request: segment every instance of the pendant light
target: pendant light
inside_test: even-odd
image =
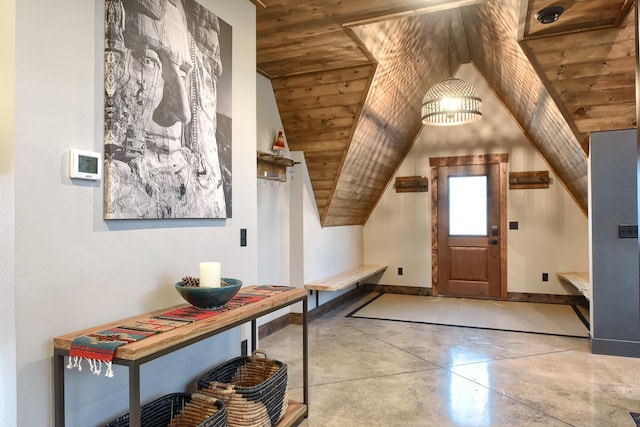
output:
[[[451,19],[449,27],[449,48],[448,52],[449,78],[435,85],[429,89],[423,99],[421,113],[422,123],[426,125],[449,126],[470,123],[479,120],[482,116],[482,101],[476,89],[469,83],[463,80],[452,77],[452,23]]]

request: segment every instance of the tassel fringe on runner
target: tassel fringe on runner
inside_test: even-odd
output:
[[[111,378],[115,377],[112,368],[112,361],[104,361],[84,358],[79,356],[69,356],[69,362],[66,367],[69,369],[77,368],[79,372],[82,371],[82,367],[81,363],[84,359],[88,362],[90,369],[91,373],[95,375],[100,375],[102,370],[103,362],[106,367],[105,377]]]

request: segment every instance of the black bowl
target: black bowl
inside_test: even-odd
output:
[[[242,282],[239,279],[221,278],[229,285],[215,288],[203,287],[196,287],[184,286],[182,282],[176,283],[175,287],[179,294],[188,302],[197,308],[210,310],[220,308],[232,298],[242,286]]]

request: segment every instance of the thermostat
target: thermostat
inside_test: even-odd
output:
[[[102,176],[102,157],[100,153],[80,150],[76,149],[71,149],[69,162],[70,172],[70,177],[75,178],[89,180],[100,180]]]

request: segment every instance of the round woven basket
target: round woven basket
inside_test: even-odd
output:
[[[276,425],[286,412],[288,405],[287,387],[288,379],[286,364],[268,358],[264,352],[256,351],[251,356],[234,358],[217,366],[198,380],[199,393],[212,396],[223,401],[228,412],[228,427],[268,427]]]
[[[227,426],[227,411],[222,401],[218,400],[213,403],[216,409],[214,414],[203,418],[196,415],[180,419],[183,412],[192,402],[192,395],[185,393],[173,393],[161,397],[153,401],[141,406],[141,425],[145,427],[187,427],[223,427]],[[129,427],[130,423],[130,414],[126,414],[104,425],[104,427]],[[188,418],[190,424],[186,424]]]

